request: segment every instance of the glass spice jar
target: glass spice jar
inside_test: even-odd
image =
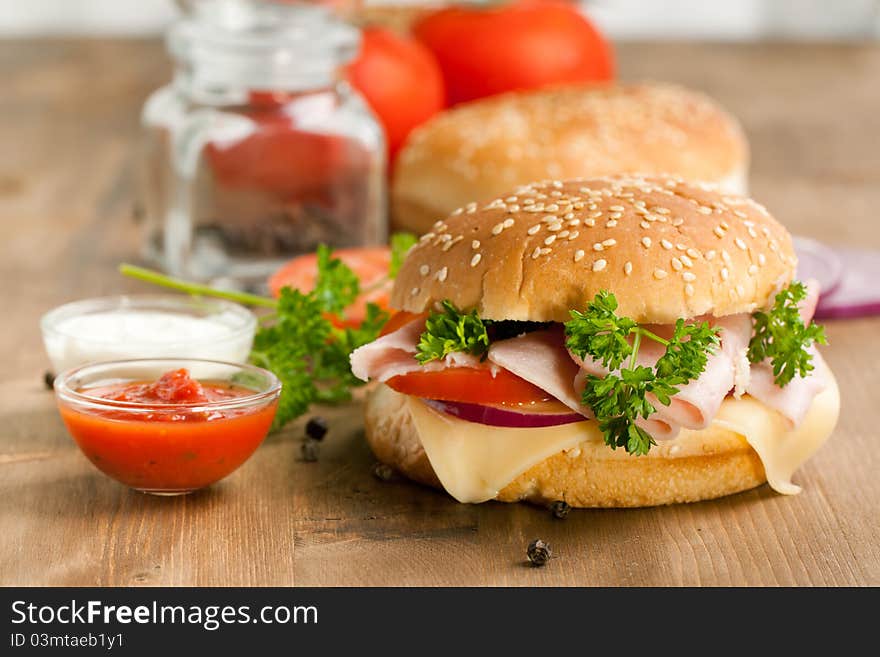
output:
[[[326,7],[239,0],[204,0],[184,3],[187,14],[170,28],[166,44],[177,65],[172,83],[154,92],[143,107],[142,122],[146,131],[143,205],[146,233],[146,257],[173,275],[230,286],[259,289],[267,276],[289,257],[314,250],[321,243],[339,247],[380,244],[387,240],[384,137],[377,121],[340,73],[359,48],[359,32],[334,16]]]

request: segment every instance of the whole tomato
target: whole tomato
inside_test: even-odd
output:
[[[445,78],[449,105],[513,90],[533,89],[556,84],[605,81],[612,79],[614,74],[613,56],[609,44],[594,26],[571,4],[552,0],[521,0],[513,3],[490,7],[450,7],[433,12],[415,23],[413,32],[435,55]]]
[[[385,130],[389,149],[389,162],[393,161],[394,156],[402,145],[410,131],[444,108],[445,92],[442,74],[438,65],[431,52],[418,41],[410,37],[402,36],[383,28],[369,27],[363,30],[362,50],[359,56],[349,67],[348,76],[351,83],[366,99]]]

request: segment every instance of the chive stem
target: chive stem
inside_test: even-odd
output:
[[[149,283],[193,295],[198,295],[225,299],[246,305],[270,308],[277,308],[277,301],[262,296],[236,291],[218,289],[205,285],[186,281],[165,275],[159,272],[125,263],[119,265],[119,272],[123,275]]]

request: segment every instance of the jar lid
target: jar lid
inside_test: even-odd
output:
[[[256,0],[187,0],[182,3],[188,14],[170,27],[167,40],[168,50],[175,59],[185,66],[197,85],[205,87],[244,86],[257,89],[299,90],[313,88],[332,82],[338,69],[356,56],[360,43],[360,31],[335,17],[327,7],[308,4],[281,4]]]

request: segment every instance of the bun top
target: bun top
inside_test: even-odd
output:
[[[620,312],[640,323],[669,323],[706,314],[721,316],[772,306],[773,295],[792,279],[797,263],[789,233],[761,205],[748,198],[728,194],[709,184],[685,182],[679,178],[626,176],[541,182],[523,186],[483,204],[471,203],[438,222],[409,252],[398,274],[392,294],[392,307],[420,313],[447,299],[461,309],[476,309],[482,318],[567,322],[570,309],[582,309],[602,289],[616,294]]]
[[[464,104],[436,116],[412,132],[397,161],[392,189],[392,214],[396,225],[420,232],[427,231],[432,223],[467,202],[497,195],[532,180],[601,176],[621,173],[676,174],[686,179],[719,183],[731,191],[744,193],[749,149],[739,124],[715,102],[701,93],[666,84],[576,86],[506,94]]]

